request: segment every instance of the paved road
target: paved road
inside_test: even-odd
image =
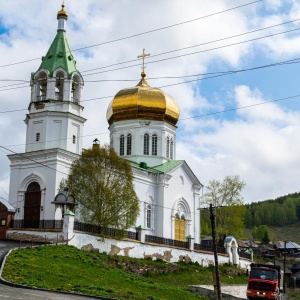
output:
[[[81,296],[51,292],[42,291],[34,289],[27,289],[9,286],[5,285],[0,282],[0,300],[7,300],[5,299],[14,300],[71,300],[96,299],[95,297],[91,297]],[[10,240],[0,240],[0,266],[2,260],[6,254],[10,249],[18,248],[20,246],[19,242],[14,241]],[[27,247],[32,245],[32,243],[22,242],[20,247]]]
[[[47,292],[38,290],[28,289],[16,288],[0,284],[0,299],[3,300],[9,299],[10,300],[65,300],[79,300],[96,299],[92,297],[90,297],[79,296],[73,295],[56,293],[52,292]]]

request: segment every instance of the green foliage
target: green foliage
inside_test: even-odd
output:
[[[219,236],[231,234],[240,239],[243,236],[244,222],[246,210],[245,206],[243,204],[243,199],[241,195],[241,190],[245,187],[245,183],[237,176],[226,176],[223,181],[211,180],[208,185],[204,197],[203,203],[208,205],[211,204],[215,207],[216,221],[216,229]]]
[[[289,224],[292,224],[300,220],[300,193],[288,194],[290,195],[280,197],[274,200],[269,200],[263,201],[256,203],[252,203],[246,206],[246,212],[245,223],[247,228],[252,228],[252,226],[259,226],[264,224],[270,226],[285,226]]]
[[[84,151],[79,159],[73,162],[67,182],[68,187],[70,192],[74,194],[79,204],[81,216],[88,222],[95,224],[100,224],[103,228],[112,227],[120,229],[127,229],[134,224],[139,214],[139,201],[135,192],[133,184],[133,175],[129,162],[119,157],[111,147],[107,146],[102,147],[98,146]]]
[[[254,226],[252,232],[252,236],[254,240],[257,239],[257,228],[258,227]]]
[[[191,293],[188,289],[188,285],[211,284],[213,268],[206,268],[196,264],[159,262],[125,257],[104,255],[100,253],[90,252],[67,246],[39,246],[41,247],[15,250],[8,256],[3,273],[3,278],[9,281],[48,289],[84,293],[90,295],[122,299],[145,300],[146,294],[149,299],[182,299],[191,300],[196,299],[209,300],[206,297]],[[236,268],[232,267],[220,266],[221,284],[243,284],[247,283],[247,277]],[[141,273],[141,269],[146,272]]]
[[[260,225],[256,230],[254,238],[264,243],[268,244],[271,240],[271,235],[269,227],[265,225]]]

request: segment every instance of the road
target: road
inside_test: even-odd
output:
[[[80,296],[76,295],[53,292],[43,291],[35,289],[31,289],[15,287],[10,286],[0,283],[0,300],[7,300],[5,299],[14,300],[72,300],[76,300],[99,299],[109,299],[107,298],[96,297]],[[21,245],[17,241],[7,240],[0,240],[0,267],[3,258],[9,250],[16,248],[23,247],[29,247],[33,244],[30,242],[22,242]]]
[[[92,297],[79,296],[75,295],[57,293],[53,292],[48,292],[32,289],[27,289],[11,287],[6,285],[0,284],[0,299],[3,300],[9,299],[10,300],[65,300],[79,300],[96,299]]]

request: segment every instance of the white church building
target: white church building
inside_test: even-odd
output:
[[[133,170],[135,191],[140,201],[140,214],[135,225],[144,228],[147,234],[181,241],[185,241],[187,236],[194,238],[196,244],[200,242],[200,195],[203,186],[184,160],[176,160],[176,126],[179,116],[179,108],[174,98],[157,88],[150,87],[146,80],[146,75],[143,70],[140,82],[134,87],[121,89],[112,100],[107,110],[107,119],[109,126],[111,145],[119,155],[130,162]],[[31,98],[25,121],[27,128],[25,153],[8,155],[11,170],[9,196],[9,202],[16,210],[15,219],[23,220],[25,225],[34,227],[41,220],[61,219],[61,215],[52,203],[57,193],[60,182],[67,178],[72,162],[80,157],[82,146],[83,126],[86,120],[82,115],[83,108],[81,100],[84,81],[77,68],[67,40],[65,28],[68,15],[63,7],[58,13],[58,30],[55,38],[37,71],[31,74]],[[143,52],[143,67],[145,56]]]

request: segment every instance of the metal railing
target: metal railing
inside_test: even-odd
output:
[[[46,95],[39,95],[41,96],[37,96],[37,101],[45,101],[46,99]]]
[[[194,246],[194,250],[199,250],[213,252],[213,246],[211,245],[199,244],[195,243]],[[226,248],[224,247],[217,246],[217,252],[220,253],[226,254],[227,252],[226,253]]]
[[[135,240],[138,240],[138,232],[126,231],[124,232],[123,230],[112,228],[105,228],[99,225],[89,224],[77,221],[74,221],[74,230],[89,233],[97,234],[112,237],[124,237]],[[41,220],[37,221],[33,220],[12,220],[10,228],[20,228],[53,229],[63,229],[63,220]],[[180,241],[161,237],[149,235],[145,235],[145,242],[162,245],[172,246],[180,248],[189,249],[189,243],[186,241]],[[212,245],[207,245],[194,243],[194,250],[200,250],[213,252]],[[217,247],[217,252],[227,254],[226,249],[223,247]],[[250,254],[246,253],[239,253],[240,256],[246,258],[251,258]]]
[[[63,95],[58,94],[60,93],[55,93],[55,100],[59,101],[63,101]]]
[[[189,247],[188,242],[184,241],[180,241],[166,238],[149,235],[145,235],[145,242],[148,242],[157,244],[161,244],[165,245],[178,247],[183,248],[184,248],[188,249]]]
[[[126,231],[124,232],[123,230],[112,228],[105,228],[100,225],[89,224],[77,221],[75,221],[74,224],[74,230],[91,233],[114,237],[124,237],[124,236],[131,239],[137,239],[137,234],[136,232]]]
[[[11,221],[10,228],[23,228],[21,229],[27,228],[46,229],[62,229],[63,227],[63,220],[17,220],[15,219]]]

